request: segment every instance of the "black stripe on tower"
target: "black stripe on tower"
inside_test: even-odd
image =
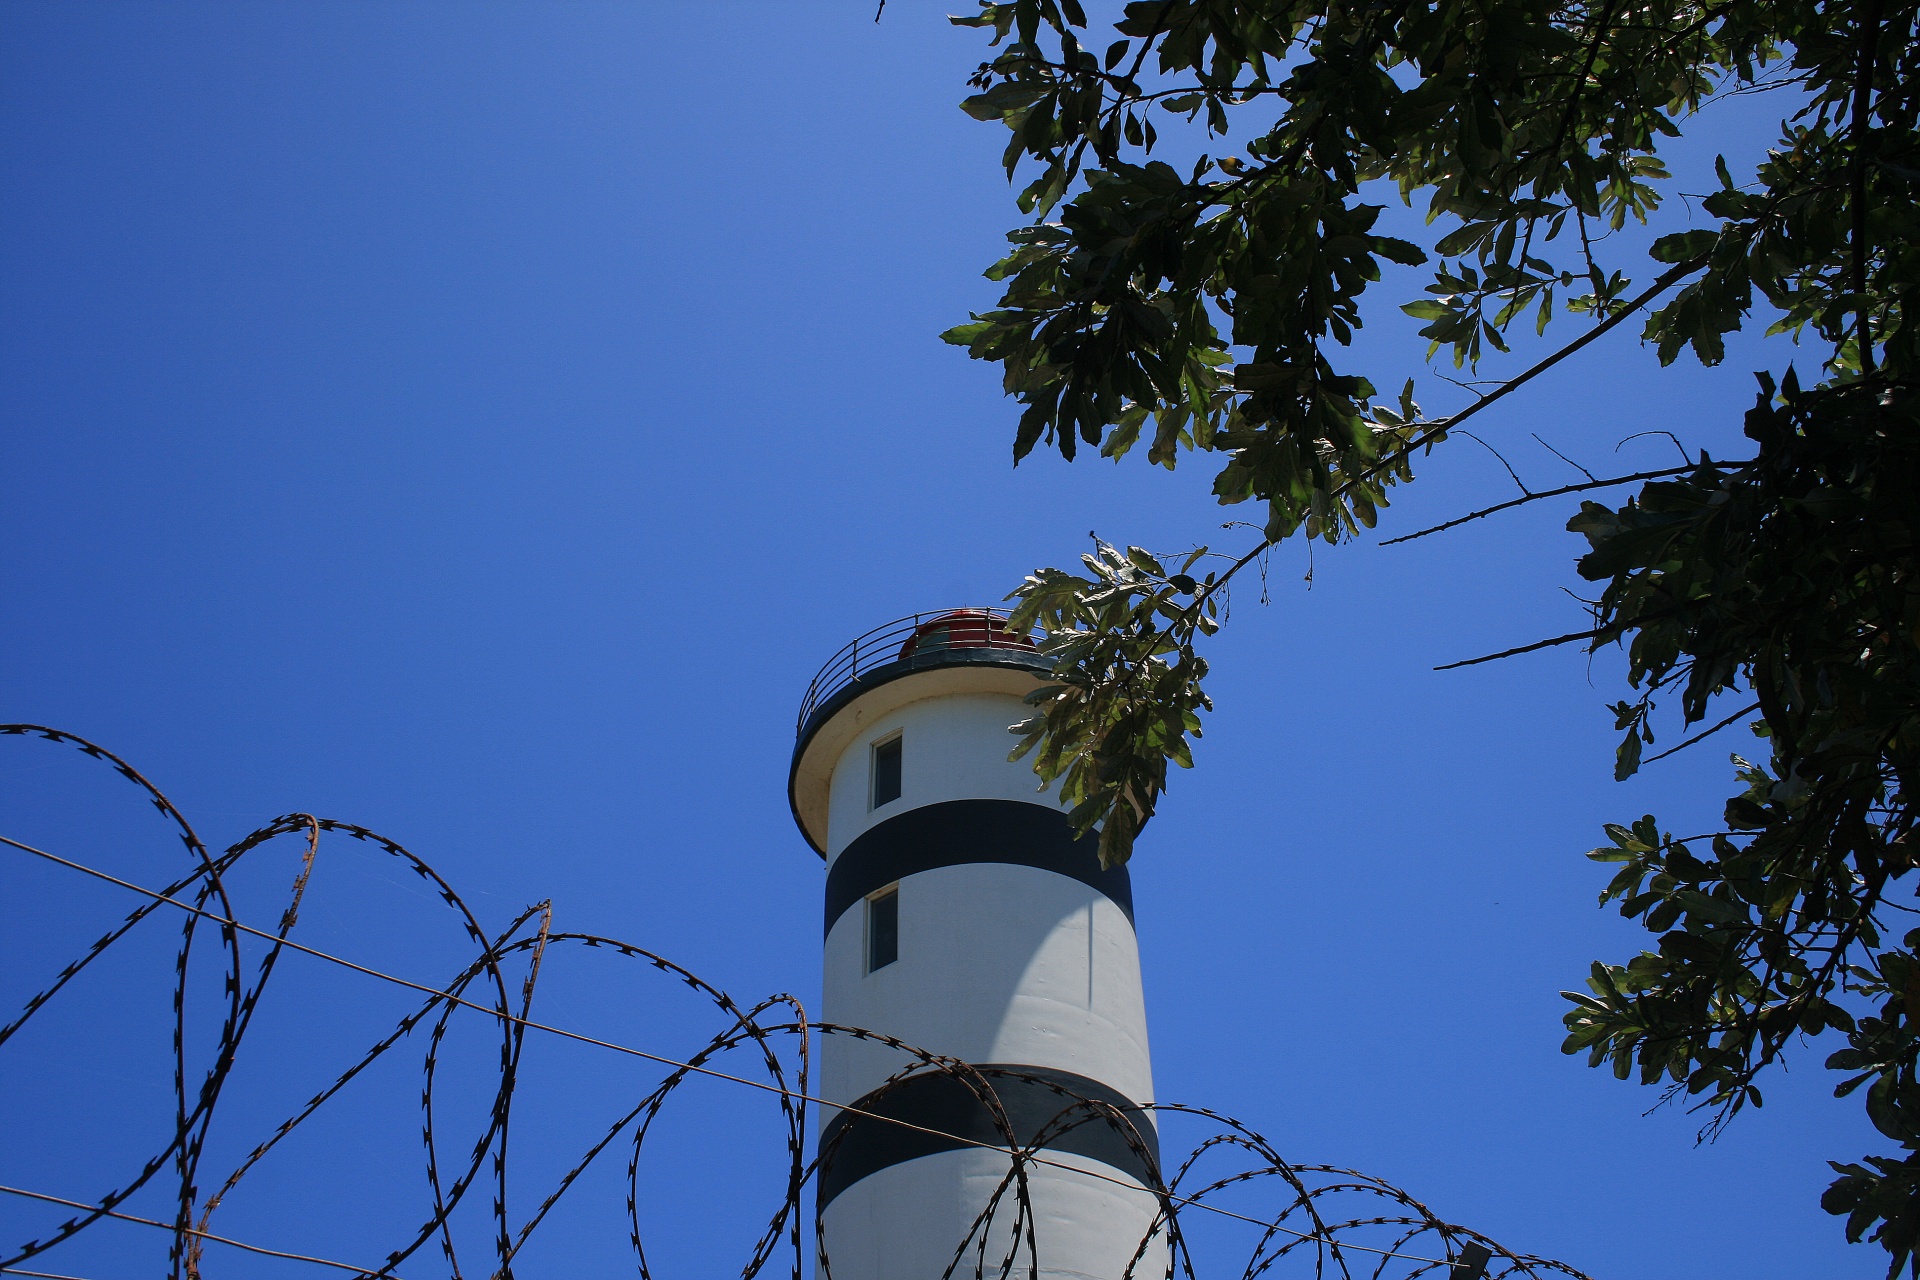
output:
[[[972,1069],[985,1079],[967,1080],[945,1071],[912,1075],[865,1096],[852,1105],[870,1116],[841,1111],[821,1131],[817,1202],[821,1208],[860,1179],[907,1160],[984,1144],[1008,1150],[1008,1128],[1016,1146],[1075,1154],[1099,1161],[1152,1189],[1160,1186],[1158,1133],[1149,1114],[1116,1090],[1090,1078],[1050,1068],[1011,1064],[982,1064]],[[1006,1122],[1004,1128],[980,1092],[983,1082],[997,1100]]]
[[[968,799],[943,802],[911,809],[872,828],[851,842],[834,861],[827,879],[825,929],[828,934],[843,913],[871,893],[911,874],[943,867],[975,863],[997,863],[1043,868],[1079,881],[1109,897],[1132,921],[1134,909],[1127,866],[1101,870],[1097,853],[1097,836],[1075,839],[1065,812],[1048,805],[996,799]]]

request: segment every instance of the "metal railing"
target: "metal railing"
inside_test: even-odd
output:
[[[861,634],[830,657],[810,683],[802,701],[796,723],[796,737],[804,733],[811,715],[840,691],[872,671],[919,657],[933,664],[955,649],[1002,649],[1037,654],[1036,633],[1013,633],[1004,629],[1009,616],[1005,611],[978,607],[960,607],[912,614],[889,622]]]

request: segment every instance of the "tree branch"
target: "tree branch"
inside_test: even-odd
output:
[[[1697,743],[1727,727],[1744,716],[1749,715],[1761,708],[1758,702],[1732,714],[1710,728],[1699,733],[1666,750],[1645,759],[1641,763],[1648,764],[1670,756],[1687,747]]]
[[[1705,265],[1707,260],[1704,255],[1676,265],[1663,274],[1647,289],[1588,331],[1459,412],[1435,423],[1400,450],[1400,454],[1406,454],[1435,441],[1462,422],[1524,385],[1605,334],[1685,276]],[[1339,496],[1388,465],[1390,459],[1384,459],[1338,487],[1333,496]]]
[[[1597,628],[1547,639],[1495,653],[1433,667],[1436,672],[1481,664],[1575,641],[1594,638],[1602,634],[1607,628]]]
[[[1701,462],[1664,469],[1648,471],[1609,479],[1574,484],[1551,490],[1534,493],[1494,505],[1419,531],[1379,542],[1379,546],[1394,545],[1431,535],[1518,506],[1571,493],[1591,490],[1686,473],[1714,463]],[[1729,466],[1751,465],[1752,459],[1723,464]]]
[[[1869,0],[1863,18],[1858,71],[1855,79],[1850,134],[1853,156],[1852,226],[1853,290],[1857,301],[1857,340],[1861,372],[1872,373],[1874,366],[1870,320],[1871,308],[1866,298],[1868,279],[1868,226],[1866,136],[1870,118],[1872,88],[1881,20],[1881,0]]]
[[[1569,457],[1553,446],[1537,433],[1533,431],[1532,437],[1550,452],[1581,472],[1590,480],[1598,480],[1591,471]]]
[[[1433,442],[1458,425],[1598,339],[1685,276],[1705,264],[1705,256],[1674,265],[1645,290],[1594,327],[1459,412],[1429,426],[1393,456],[1402,456]],[[1278,539],[1264,538],[1198,591],[1167,629],[1169,635],[1184,625],[1190,638],[1206,602],[1244,568],[1277,543]],[[1598,628],[1434,668],[1439,671],[1478,664],[1602,634],[1607,628]],[[1331,496],[1338,498],[1391,463],[1392,457],[1385,458],[1338,486]],[[1123,688],[1139,676],[1142,665],[1134,665],[1121,682]],[[1652,620],[1649,615],[1629,624]]]
[[[1651,286],[1593,328],[1455,414],[1430,425],[1393,456],[1403,456],[1438,440],[1453,428],[1604,335],[1687,274],[1705,265],[1705,256],[1677,264],[1661,275]],[[1229,565],[1181,611],[1188,614],[1196,612],[1208,598],[1267,549],[1277,544],[1278,539],[1266,538]],[[1335,500],[1391,463],[1389,456],[1342,483],[1329,495]],[[1465,665],[1511,655],[1499,654],[1452,665]],[[1511,651],[1517,653],[1563,641],[1551,641]],[[1588,638],[1596,631],[1562,639]]]
[[[1619,0],[1608,0],[1595,21],[1592,41],[1587,50],[1585,61],[1580,73],[1570,89],[1567,104],[1558,130],[1546,153],[1549,164],[1559,154],[1577,112],[1582,90],[1590,78],[1605,40],[1607,25]],[[1527,261],[1538,220],[1536,216],[1528,218],[1526,234],[1523,240],[1518,260],[1523,266]],[[1537,198],[1539,191],[1538,178],[1534,188]]]

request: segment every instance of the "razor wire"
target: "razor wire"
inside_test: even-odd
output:
[[[627,1239],[641,1280],[652,1280],[641,1207],[641,1156],[647,1137],[678,1089],[695,1076],[750,1087],[777,1097],[786,1151],[783,1191],[740,1274],[753,1280],[786,1255],[793,1280],[804,1280],[806,1243],[813,1244],[817,1280],[829,1280],[833,1269],[818,1214],[811,1240],[802,1225],[807,1201],[846,1128],[807,1158],[807,1106],[816,1105],[998,1153],[1008,1167],[954,1252],[941,1280],[1037,1280],[1048,1263],[1035,1217],[1029,1170],[1059,1167],[1154,1199],[1155,1212],[1121,1280],[1200,1280],[1181,1215],[1196,1211],[1260,1229],[1239,1277],[1311,1275],[1318,1280],[1408,1280],[1445,1274],[1455,1280],[1588,1279],[1566,1263],[1512,1251],[1477,1231],[1444,1221],[1406,1192],[1377,1177],[1331,1165],[1290,1163],[1255,1129],[1210,1108],[1168,1103],[1139,1104],[1126,1110],[1195,1119],[1214,1129],[1178,1161],[1162,1167],[1121,1108],[1010,1068],[974,1066],[869,1029],[813,1021],[794,997],[778,993],[747,1007],[681,965],[636,944],[596,934],[556,931],[549,901],[530,906],[491,937],[457,891],[427,863],[397,842],[356,824],[304,814],[283,815],[215,856],[168,798],[123,758],[76,735],[39,725],[5,724],[0,736],[69,746],[108,766],[144,793],[184,844],[194,869],[156,890],[5,836],[0,843],[132,891],[146,899],[29,997],[19,1015],[0,1029],[0,1051],[65,988],[164,906],[184,914],[172,985],[172,1135],[123,1184],[89,1200],[0,1185],[0,1193],[80,1210],[34,1240],[0,1244],[0,1274],[48,1275],[21,1267],[105,1221],[133,1222],[168,1232],[170,1280],[203,1280],[208,1242],[351,1273],[359,1280],[424,1280],[432,1243],[453,1280],[466,1275],[452,1216],[478,1185],[492,1190],[487,1272],[495,1280],[512,1280],[515,1260],[561,1201],[618,1142],[625,1151]],[[418,1227],[374,1265],[268,1248],[211,1231],[215,1215],[246,1178],[363,1073],[422,1029],[421,1168],[430,1205]],[[326,1086],[271,1130],[206,1196],[199,1193],[208,1137],[244,1039],[283,951],[306,954],[425,997]],[[329,833],[365,842],[399,861],[427,884],[476,950],[450,982],[436,988],[292,940],[312,871]],[[529,1030],[637,1057],[670,1068],[659,1083],[635,1096],[516,1225],[508,1185],[511,1122]],[[532,1020],[529,1016],[544,960],[555,949],[573,946],[634,960],[702,995],[723,1025],[692,1056],[675,1058]],[[498,1034],[498,1063],[485,1125],[470,1150],[452,1159],[435,1114],[442,1055],[452,1016],[462,1009],[483,1013]],[[1001,1141],[976,1141],[876,1112],[887,1094],[934,1073],[962,1084],[988,1114]],[[876,1042],[900,1053],[907,1064],[859,1101],[820,1098],[809,1087],[814,1045],[830,1035]],[[301,839],[299,863],[273,928],[239,920],[226,878],[249,856],[288,836]],[[190,1062],[187,1023],[194,949],[210,926],[220,958],[220,1028],[211,1051]],[[1064,1163],[1047,1154],[1062,1136],[1085,1124],[1107,1126],[1126,1143],[1153,1185]],[[1058,1113],[1022,1140],[993,1089],[996,1077],[1044,1087],[1061,1100]],[[1214,1202],[1232,1187],[1277,1186],[1276,1204],[1256,1216]],[[122,1206],[161,1181],[171,1182],[172,1222],[127,1213]],[[711,1063],[738,1048],[752,1053],[764,1078],[717,1070]],[[239,941],[244,934],[267,942],[265,952],[249,964]]]

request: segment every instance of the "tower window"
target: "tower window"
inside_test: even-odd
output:
[[[872,750],[872,765],[871,808],[876,809],[899,798],[902,792],[902,735],[896,734],[890,738],[875,744]]]
[[[897,961],[899,936],[898,917],[898,893],[896,884],[866,898],[866,969],[869,973]]]

